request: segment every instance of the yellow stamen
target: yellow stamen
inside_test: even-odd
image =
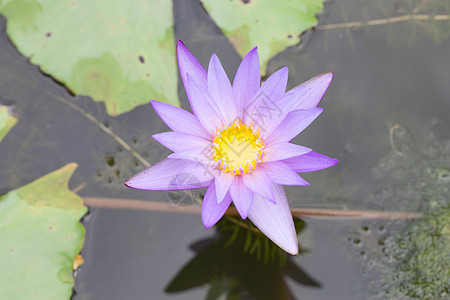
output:
[[[218,162],[218,166],[222,171],[231,173],[234,175],[242,175],[251,172],[256,169],[261,162],[264,154],[264,143],[260,135],[259,129],[255,129],[253,125],[248,125],[244,123],[239,119],[229,126],[224,126],[221,131],[218,130],[214,136],[212,144],[212,151],[213,159]]]

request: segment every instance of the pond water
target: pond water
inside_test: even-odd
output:
[[[268,65],[268,75],[285,65],[289,67],[289,89],[322,72],[333,71],[336,76],[319,106],[325,109],[324,113],[294,141],[339,160],[339,164],[330,169],[305,175],[311,187],[287,187],[287,195],[293,208],[318,208],[436,212],[436,208],[448,208],[448,182],[445,176],[450,168],[450,54],[449,26],[446,22],[412,21],[347,29],[321,29],[320,25],[379,19],[401,15],[420,1],[381,1],[376,6],[372,1],[341,0],[327,2],[316,30],[305,33],[301,45],[289,48],[273,58]],[[398,252],[397,239],[416,223],[402,220],[354,220],[342,218],[304,218],[305,226],[299,235],[300,245],[306,250],[298,256],[289,258],[287,267],[282,270],[230,255],[207,242],[217,235],[214,229],[205,229],[198,214],[171,213],[92,207],[83,222],[87,231],[82,254],[86,262],[76,273],[74,300],[106,299],[254,299],[244,290],[256,287],[268,293],[257,299],[385,299],[389,286],[385,279],[398,272],[401,282],[409,275],[396,269],[396,262],[386,258],[389,253]],[[20,56],[5,34],[5,19],[0,16],[0,100],[2,104],[13,105],[20,120],[0,145],[0,189],[3,193],[23,185],[70,162],[77,162],[79,166],[70,183],[70,188],[79,189],[80,196],[150,200],[168,203],[176,201],[170,193],[131,190],[121,185],[126,178],[144,167],[112,138],[77,111],[48,94],[63,96],[87,111],[120,136],[153,165],[170,152],[150,138],[152,134],[168,130],[149,105],[140,106],[130,112],[114,118],[107,115],[103,105],[86,97],[70,95],[67,90]],[[182,39],[204,66],[214,51],[219,56],[228,74],[234,74],[241,59],[197,1],[175,0],[174,5],[176,39]],[[178,89],[183,108],[189,108],[183,88],[180,83]],[[178,274],[185,274],[176,280],[176,292],[166,291]],[[199,264],[183,269],[187,265],[197,260]],[[185,199],[183,205],[191,205],[193,200]],[[235,291],[235,298],[223,296]],[[450,11],[437,11],[448,15]]]

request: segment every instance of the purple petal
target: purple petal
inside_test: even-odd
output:
[[[219,175],[221,171],[218,167],[217,162],[212,160],[208,157],[205,157],[203,153],[199,154],[198,155],[198,151],[193,151],[192,149],[184,152],[177,152],[172,154],[167,157],[173,159],[181,159],[193,162],[189,165],[183,170],[183,173],[190,173],[197,178],[199,182],[209,181]]]
[[[164,159],[163,161],[159,162],[134,176],[125,182],[126,186],[137,189],[150,190],[173,190],[194,189],[206,187],[210,184],[212,177],[209,180],[203,177],[201,182],[198,180],[199,176],[196,177],[191,174],[184,171],[192,162],[178,159]]]
[[[191,107],[194,113],[198,118],[201,123],[208,132],[212,133],[216,132],[217,128],[222,128],[222,118],[216,110],[214,102],[206,90],[200,87],[192,78],[188,73],[187,77],[188,83],[187,91],[191,101]]]
[[[189,165],[182,171],[185,174],[191,174],[191,176],[195,178],[199,182],[211,182],[217,175],[220,170],[216,165],[213,165],[215,166],[198,163],[193,163]]]
[[[277,118],[281,111],[278,107],[278,102],[284,95],[286,88],[288,76],[288,68],[284,67],[271,75],[257,91],[255,95],[244,108],[243,115],[243,120],[248,124],[252,122],[259,124],[259,126],[264,128],[266,122],[274,118]]]
[[[207,73],[205,69],[188,49],[180,39],[177,44],[177,53],[178,63],[182,80],[186,89],[187,86],[187,74],[190,74],[193,78],[199,85],[205,89],[207,88]]]
[[[175,159],[182,159],[203,164],[212,165],[217,165],[217,161],[216,163],[209,154],[210,153],[210,149],[209,147],[205,148],[201,147],[194,147],[183,151],[175,152],[169,155],[168,158]]]
[[[277,143],[279,144],[269,145],[265,150],[263,158],[263,162],[268,162],[281,160],[300,155],[307,153],[311,151],[309,148],[302,146],[290,143]]]
[[[287,94],[295,95],[298,99],[292,110],[303,109],[311,108],[316,107],[322,98],[331,82],[333,76],[333,72],[329,72],[318,75],[294,88],[287,92]]]
[[[272,182],[270,178],[262,168],[257,168],[251,173],[243,175],[242,176],[243,181],[246,186],[252,191],[273,202]]]
[[[238,112],[242,112],[247,106],[256,94],[260,86],[260,66],[258,54],[256,46],[245,56],[240,65],[236,73],[233,83],[233,90],[236,101]]]
[[[286,117],[270,135],[266,140],[266,144],[274,144],[282,142],[288,142],[300,133],[316,119],[320,115],[323,110],[322,108],[310,108],[312,109],[290,111]]]
[[[205,129],[200,122],[197,117],[186,111],[180,108],[170,105],[152,100],[151,99],[151,104],[156,112],[167,126],[172,130],[191,134],[199,136],[209,140],[212,139],[212,134]]]
[[[284,162],[297,172],[311,172],[321,170],[333,166],[338,163],[338,159],[331,158],[321,154],[311,151],[311,152],[298,156],[289,158],[282,161]]]
[[[244,113],[244,119],[247,124],[254,124],[255,127],[259,128],[263,137],[268,137],[282,122],[290,111],[297,100],[296,95],[288,95],[286,94],[276,101],[272,101],[262,93],[260,98],[256,99],[249,105]]]
[[[290,95],[286,94],[277,102],[272,104],[271,111],[270,113],[268,109],[264,118],[267,119],[263,122],[260,121],[258,125],[261,127],[263,136],[269,137],[275,129],[277,129],[280,124],[284,121],[287,116],[292,110],[293,106],[297,100],[297,97],[294,95]],[[260,125],[263,124],[263,126]]]
[[[218,58],[216,54],[213,54],[210,60],[207,77],[208,89],[209,93],[219,109],[225,120],[227,124],[231,124],[238,116],[238,113],[236,103],[231,85],[229,79]]]
[[[257,92],[256,97],[259,93],[263,93],[272,101],[276,101],[285,94],[287,84],[289,71],[288,67],[284,67],[272,74],[262,85]]]
[[[212,182],[207,191],[205,195],[203,200],[201,214],[203,223],[206,228],[209,228],[216,224],[219,219],[224,215],[227,209],[231,203],[231,197],[227,194],[222,202],[218,203],[217,202],[215,187],[214,181]]]
[[[253,201],[253,197],[254,193],[249,189],[246,186],[243,181],[242,176],[236,176],[232,184],[229,189],[229,193],[237,210],[242,218],[246,219]]]
[[[302,178],[290,167],[285,163],[281,161],[276,161],[274,162],[262,163],[260,167],[264,169],[272,180],[272,182],[283,185],[296,185],[305,186],[310,184]]]
[[[234,176],[229,173],[224,172],[220,172],[215,178],[215,180],[216,194],[218,203],[222,202],[230,187],[233,181],[235,176]]]
[[[251,221],[270,239],[281,248],[292,255],[296,255],[298,252],[298,242],[292,216],[284,190],[280,185],[274,184],[273,190],[276,201],[276,204],[270,202],[260,196],[255,194],[253,202],[248,216]]]
[[[176,152],[181,151],[185,151],[192,148],[200,148],[204,149],[210,147],[211,142],[201,137],[181,132],[166,132],[162,133],[159,133],[152,136],[154,139],[164,146],[172,151]]]

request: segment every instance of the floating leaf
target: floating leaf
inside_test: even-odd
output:
[[[225,1],[201,0],[206,10],[223,32],[230,40],[240,55],[243,56],[253,47],[258,46],[258,51],[262,67],[261,72],[265,73],[267,63],[271,57],[288,47],[299,43],[301,33],[317,24],[317,20],[316,16],[323,8],[323,4],[324,0],[296,0],[291,1],[285,0],[277,1],[276,6],[272,0],[257,0],[241,1],[237,0]]]
[[[70,299],[74,282],[72,274],[74,259],[81,249],[84,237],[84,228],[80,222],[80,218],[87,212],[82,199],[68,189],[68,181],[78,165],[71,163],[20,188],[12,191],[0,197],[0,264],[3,270],[0,274],[0,294],[3,299]]]
[[[63,83],[76,94],[87,95],[98,101],[104,101],[109,115],[115,115],[129,111],[138,105],[148,103],[150,99],[157,99],[178,106],[177,93],[177,76],[173,27],[172,5],[171,1],[139,1],[135,0],[111,3],[105,0],[96,1],[82,0],[77,1],[61,0],[56,3],[50,0],[2,0],[0,4],[0,13],[8,17],[7,33],[22,54],[30,58],[31,62],[40,66],[42,70]]]
[[[17,119],[10,115],[8,111],[8,107],[0,105],[0,141],[4,138],[11,128],[16,124],[17,120]]]

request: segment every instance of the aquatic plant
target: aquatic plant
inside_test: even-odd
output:
[[[161,118],[173,131],[154,135],[155,140],[174,152],[164,160],[134,176],[125,183],[129,187],[148,190],[182,190],[208,187],[202,205],[202,220],[206,228],[213,226],[224,214],[232,201],[243,219],[249,218],[258,228],[283,249],[292,254],[298,254],[298,244],[294,225],[286,196],[282,185],[310,185],[296,173],[325,169],[336,164],[337,160],[315,152],[310,149],[290,142],[324,111],[317,106],[333,78],[332,72],[319,75],[285,93],[288,75],[288,67],[277,70],[261,87],[260,80],[260,67],[257,48],[252,49],[241,62],[232,86],[217,56],[213,53],[207,72],[180,40],[177,46],[178,62],[182,79],[186,90],[193,114],[168,104],[152,101],[153,107]]]

